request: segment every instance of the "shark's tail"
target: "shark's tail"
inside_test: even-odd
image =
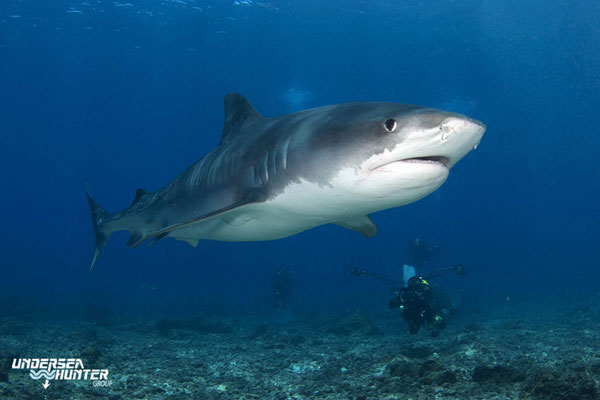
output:
[[[85,183],[87,197],[89,202],[90,209],[96,240],[95,253],[90,268],[91,271],[101,252],[113,232],[110,230],[103,229],[103,224],[110,215],[96,203],[91,196],[88,183]]]

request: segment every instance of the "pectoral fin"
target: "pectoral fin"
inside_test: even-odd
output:
[[[132,236],[127,244],[129,247],[135,247],[146,240],[153,238],[157,238],[156,241],[166,236],[171,232],[214,217],[221,216],[226,213],[249,204],[264,201],[264,195],[258,191],[253,191],[248,193],[240,200],[221,208],[179,223],[173,224],[156,231],[148,233],[144,236]],[[188,243],[193,244],[188,241]]]
[[[377,227],[368,215],[358,215],[339,221],[333,223],[343,227],[360,233],[364,235],[365,237],[370,238],[374,237],[377,232]]]

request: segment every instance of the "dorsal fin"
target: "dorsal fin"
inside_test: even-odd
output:
[[[133,205],[139,201],[140,201],[141,198],[148,193],[148,192],[143,189],[139,188],[138,188],[134,199],[131,204],[132,205]]]
[[[241,126],[250,120],[263,118],[246,99],[240,93],[228,93],[225,97],[224,101],[225,105],[225,121],[221,140],[220,144],[225,143],[237,134]]]

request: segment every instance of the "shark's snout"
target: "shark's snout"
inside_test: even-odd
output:
[[[476,149],[481,140],[486,129],[485,125],[479,121],[460,115],[452,115],[443,120],[439,128],[439,150],[440,154],[448,159],[447,165],[449,168],[454,165],[471,150]]]
[[[471,136],[472,138],[480,140],[486,128],[484,124],[476,120],[466,117],[451,116],[447,118],[440,124],[441,140],[445,141],[454,135],[458,135]]]

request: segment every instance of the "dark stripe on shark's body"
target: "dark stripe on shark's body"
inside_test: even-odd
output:
[[[416,106],[387,103],[350,103],[323,107],[275,118],[263,118],[240,94],[228,94],[225,99],[225,122],[220,145],[154,194],[139,189],[131,206],[111,216],[98,206],[87,191],[96,237],[96,248],[92,268],[112,232],[125,229],[132,235],[127,245],[136,246],[149,239],[155,242],[165,237],[173,237],[195,245],[199,239],[240,241],[278,239],[327,223],[334,223],[372,237],[378,230],[367,215],[372,212],[409,203],[423,197],[439,187],[447,177],[448,169],[467,153],[481,138],[485,129],[483,124],[458,114]]]

